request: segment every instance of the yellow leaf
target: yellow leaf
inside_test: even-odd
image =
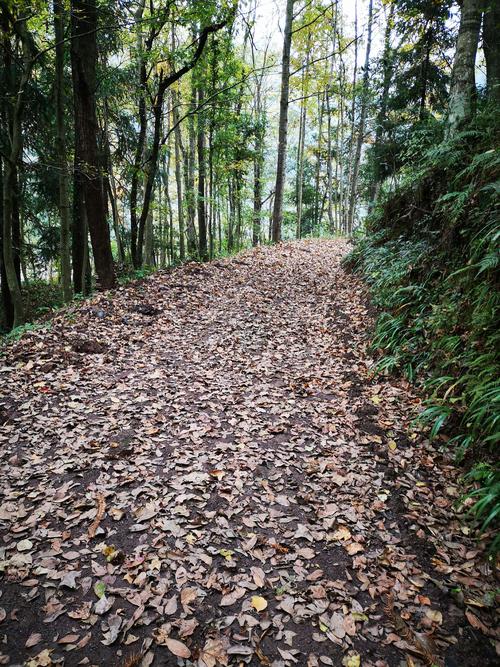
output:
[[[252,596],[251,603],[252,607],[258,612],[262,611],[266,609],[268,605],[267,601],[262,597],[260,596]]]
[[[363,613],[357,612],[351,612],[351,616],[352,616],[354,620],[359,621],[367,621],[369,620],[367,615]]]
[[[360,667],[361,664],[360,659],[360,655],[358,654],[351,654],[353,655],[348,655],[343,658],[342,665],[345,667]]]
[[[224,557],[227,561],[231,561],[232,560],[232,556],[234,552],[231,550],[224,549],[220,549],[219,552],[220,555]]]
[[[102,551],[103,555],[107,557],[112,556],[115,552],[116,550],[114,546],[110,545],[105,545],[107,546],[104,546]]]
[[[393,440],[389,440],[388,442],[388,446],[391,451],[395,451],[397,448],[397,443]]]
[[[376,405],[379,405],[380,403],[380,397],[376,395],[374,395],[371,397],[371,401]]]

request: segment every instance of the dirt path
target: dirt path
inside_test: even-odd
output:
[[[10,350],[0,367],[5,397],[0,445],[3,475],[0,511],[1,544],[0,664],[69,665],[305,665],[385,666],[430,664],[431,659],[465,667],[494,665],[492,602],[493,579],[479,549],[450,511],[457,496],[457,471],[420,437],[408,438],[406,429],[419,403],[403,382],[370,380],[366,341],[371,322],[361,284],[338,265],[347,248],[343,241],[305,242],[243,253],[238,258],[167,272],[86,303],[55,319],[49,331],[32,331]],[[394,594],[394,612],[384,600],[387,592]],[[125,659],[135,654],[143,656],[142,662]]]

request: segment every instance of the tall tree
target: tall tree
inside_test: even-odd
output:
[[[55,78],[54,82],[55,98],[56,131],[57,135],[56,142],[59,172],[59,198],[61,282],[64,301],[68,303],[72,296],[70,250],[70,212],[69,189],[69,175],[67,159],[65,118],[64,67],[65,46],[64,37],[64,13],[62,0],[53,0],[55,48]]]
[[[184,205],[182,183],[182,172],[183,168],[182,159],[183,152],[182,147],[182,139],[179,115],[180,97],[178,90],[175,90],[172,96],[172,110],[174,129],[175,171],[177,194],[177,207],[179,231],[179,257],[182,263],[185,259],[186,255],[185,244]]]
[[[24,16],[26,8],[20,7],[21,12],[19,16],[11,14],[9,2],[0,2],[3,41],[4,63],[7,69],[7,82],[8,98],[6,120],[7,148],[5,153],[3,182],[2,244],[3,254],[3,269],[8,287],[13,311],[13,328],[23,324],[25,315],[21,286],[18,255],[19,233],[19,194],[18,171],[23,149],[23,140],[22,125],[24,117],[27,90],[37,55],[33,38],[27,27],[27,21]],[[12,73],[14,57],[12,51],[17,49],[19,44],[20,57],[15,59],[20,63],[18,74]]]
[[[146,67],[146,63],[152,48],[156,33],[152,25],[144,43],[144,33],[143,17],[145,6],[145,0],[139,0],[134,16],[136,28],[135,43],[135,51],[137,63],[137,89],[138,99],[137,106],[139,126],[139,132],[137,133],[131,182],[130,195],[131,256],[132,263],[137,269],[140,265],[140,259],[138,249],[138,210],[139,204],[138,200],[140,184],[141,169],[143,162],[147,131],[147,114],[146,103],[148,74]]]
[[[460,26],[457,39],[456,48],[451,77],[447,123],[447,135],[452,136],[473,114],[476,89],[475,84],[475,62],[479,39],[482,0],[463,0],[461,10]]]
[[[489,100],[495,105],[500,106],[500,41],[499,37],[500,31],[500,4],[499,0],[485,0],[485,7],[483,23],[483,46],[486,64],[487,84],[487,91]]]
[[[370,58],[372,39],[373,13],[373,0],[369,0],[366,50],[362,84],[360,117],[357,129],[356,149],[354,159],[352,174],[349,204],[347,232],[350,236],[352,232],[354,222],[357,192],[358,188],[358,179],[362,147],[364,140],[365,126],[368,107],[369,88]]]
[[[96,35],[98,27],[98,16],[96,0],[71,0],[71,54],[73,85],[75,135],[75,154],[77,158],[76,168],[83,175],[82,184],[84,207],[91,241],[99,288],[105,290],[115,286],[115,278],[109,228],[106,216],[106,206],[102,184],[102,167],[97,144],[98,129],[96,103],[96,80],[97,50]]]
[[[379,97],[378,106],[378,111],[375,124],[375,138],[371,153],[372,153],[373,172],[372,179],[369,190],[369,207],[373,207],[377,197],[383,176],[381,146],[386,129],[389,92],[391,84],[394,65],[393,56],[393,50],[391,46],[391,38],[393,26],[395,7],[395,3],[391,1],[386,22],[384,38],[384,45],[382,59],[382,86]]]
[[[283,213],[283,202],[285,181],[286,159],[288,128],[289,93],[290,77],[290,56],[292,40],[292,33],[294,0],[286,0],[286,11],[284,37],[282,59],[282,67],[278,137],[276,180],[274,194],[274,203],[272,219],[272,242],[277,243],[281,240]]]
[[[206,138],[205,137],[205,118],[202,110],[198,115],[197,141],[198,157],[198,202],[197,200],[198,216],[199,250],[199,256],[202,261],[206,261],[208,257],[207,230],[206,209],[206,172],[205,149]],[[198,86],[198,104],[201,109],[204,102],[203,83]]]
[[[305,62],[303,66],[301,78],[301,94],[300,107],[299,130],[299,139],[297,151],[297,179],[296,183],[297,197],[296,239],[300,239],[302,234],[303,196],[305,140],[307,112],[307,93],[308,73],[310,58],[310,41],[311,33],[309,33],[306,45],[306,49]]]

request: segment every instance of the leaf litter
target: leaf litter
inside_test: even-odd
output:
[[[240,260],[224,260],[167,271],[61,311],[45,330],[33,330],[6,350],[2,364],[2,407],[8,417],[0,435],[2,466],[0,513],[1,534],[0,664],[53,665],[171,665],[209,667],[234,665],[382,667],[425,664],[495,665],[500,644],[495,608],[497,585],[482,544],[473,540],[452,506],[459,493],[455,465],[409,425],[420,406],[419,398],[404,380],[372,378],[373,361],[366,350],[373,317],[363,285],[339,266],[348,244],[340,240],[314,240],[246,251]]]

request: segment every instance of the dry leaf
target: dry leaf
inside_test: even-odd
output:
[[[161,644],[165,645],[175,656],[183,658],[188,658],[191,656],[191,652],[187,646],[184,643],[174,639],[166,638]]]
[[[251,600],[251,604],[254,609],[259,612],[264,610],[267,608],[268,604],[266,600],[263,597],[259,596],[252,596]]]

